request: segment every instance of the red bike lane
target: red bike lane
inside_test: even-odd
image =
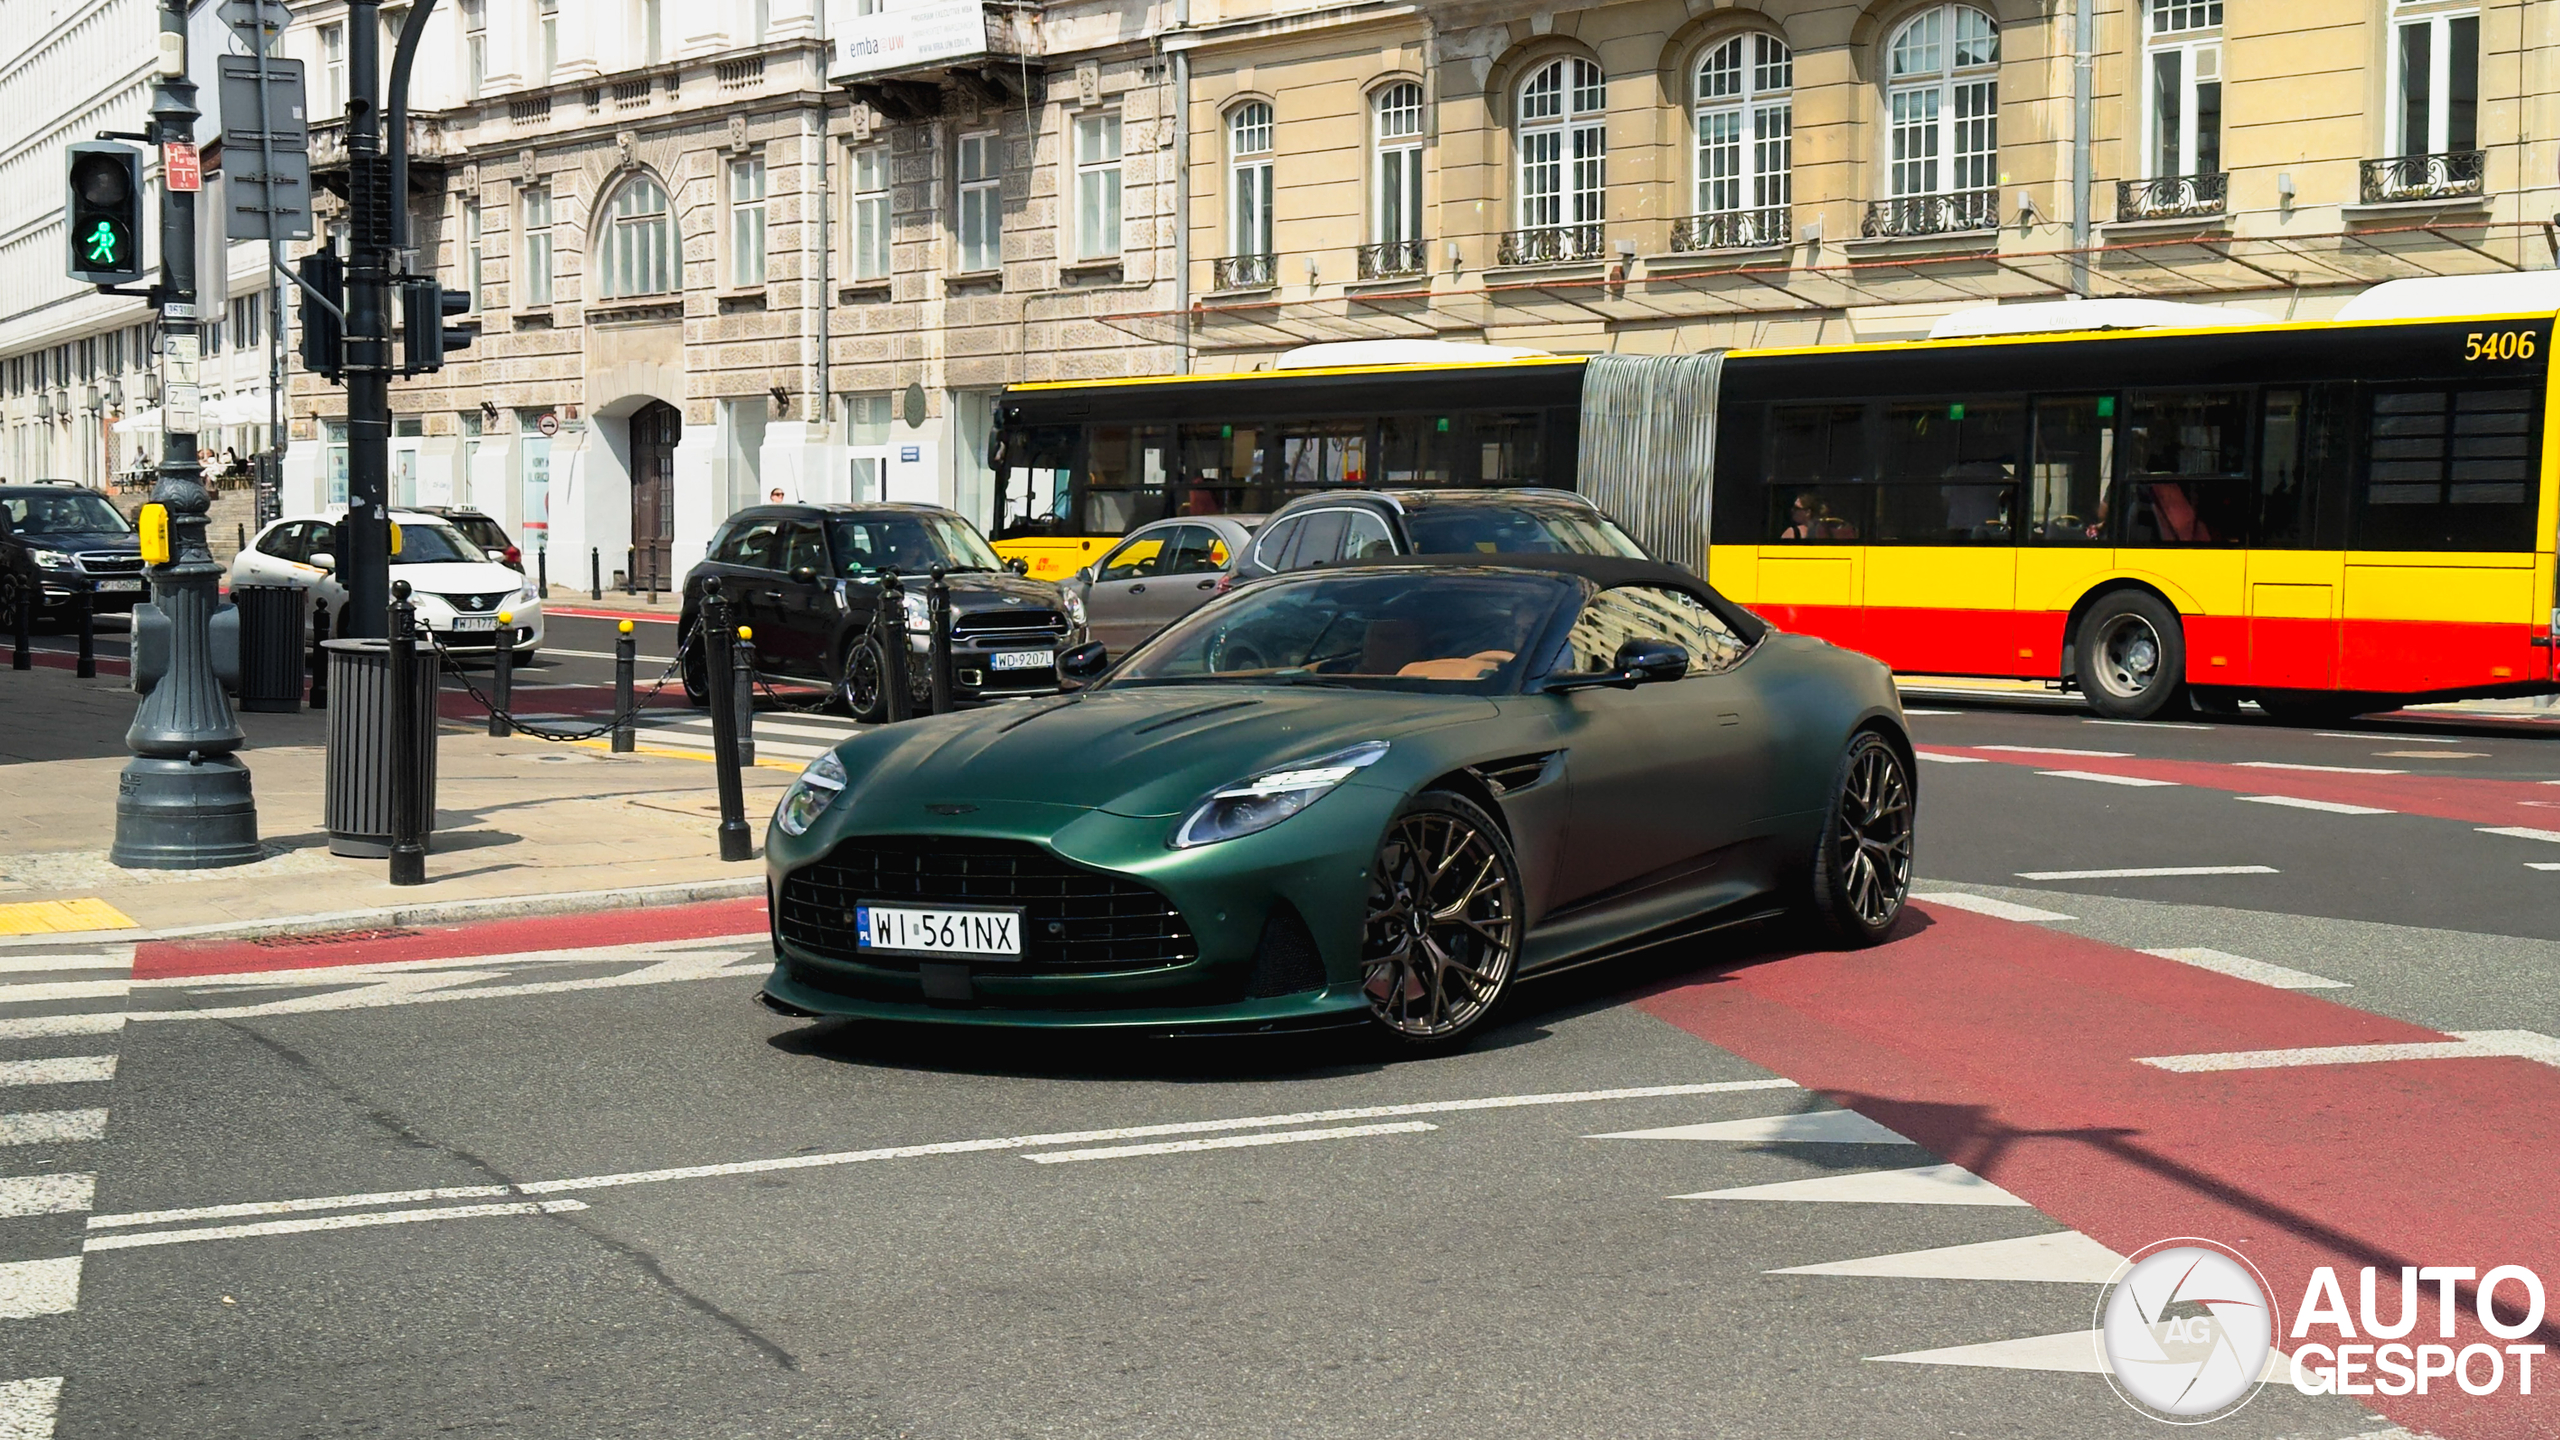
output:
[[[2182,1073],[2138,1063],[2145,1056],[2444,1041],[2444,1034],[2304,994],[2275,989],[2056,931],[1920,904],[1899,939],[1873,950],[1782,955],[1670,984],[1640,1002],[1648,1012],[1880,1122],[2123,1254],[2180,1235],[2217,1240],[2249,1256],[2267,1277],[2288,1331],[2282,1347],[2340,1339],[2325,1323],[2297,1342],[2289,1334],[2315,1266],[2334,1266],[2352,1312],[2363,1267],[2380,1270],[2377,1313],[2396,1318],[2402,1266],[2527,1266],[2560,1293],[2560,1067],[2514,1058],[2439,1059]],[[2426,1395],[2357,1397],[2407,1429],[2462,1440],[2560,1436],[2560,1319],[2519,1340],[2498,1339],[2478,1323],[2466,1285],[2453,1346],[2544,1343],[2530,1398],[2519,1394],[2513,1360],[2498,1394],[2475,1399],[2440,1378]],[[2434,1285],[2421,1281],[2415,1343],[2436,1341]],[[2497,1292],[2508,1324],[2520,1291]]]

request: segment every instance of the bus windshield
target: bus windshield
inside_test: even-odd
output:
[[[1105,685],[1308,683],[1420,691],[1494,694],[1514,689],[1529,651],[1559,605],[1577,592],[1575,582],[1559,576],[1478,571],[1439,573],[1402,570],[1317,574],[1258,584],[1203,609],[1140,647]]]

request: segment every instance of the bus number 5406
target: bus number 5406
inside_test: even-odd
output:
[[[2530,331],[2504,331],[2500,332],[2470,332],[2466,338],[2465,361],[2532,359],[2536,353],[2535,337]]]

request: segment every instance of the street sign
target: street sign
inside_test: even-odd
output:
[[[225,24],[247,38],[262,33],[269,36],[279,35],[289,26],[291,18],[290,10],[283,0],[227,0],[221,10],[221,17]]]
[[[537,428],[540,434],[546,437],[557,436],[561,427],[559,418],[556,413],[545,412],[537,421]]]
[[[202,176],[198,151],[191,142],[170,142],[162,145],[164,182],[172,192],[197,192],[202,190]]]
[[[312,237],[312,185],[308,152],[305,74],[301,61],[271,58],[262,63],[257,56],[226,55],[219,57],[219,95],[224,127],[224,168],[228,181],[224,234],[231,240],[306,239]]]
[[[197,384],[169,384],[164,387],[165,401],[163,423],[165,433],[183,434],[198,433],[202,428],[201,391]]]

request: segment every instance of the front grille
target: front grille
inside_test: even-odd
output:
[[[86,572],[92,575],[121,575],[126,576],[140,574],[145,564],[137,552],[111,552],[79,552],[75,557]]]
[[[1024,907],[1022,961],[989,961],[990,973],[1150,968],[1186,964],[1198,956],[1197,943],[1177,909],[1160,893],[1135,881],[1070,864],[1034,845],[1013,841],[935,836],[897,836],[848,839],[823,859],[789,874],[782,887],[776,925],[784,941],[810,954],[886,969],[914,969],[916,958],[863,953],[856,946],[854,907],[863,902]]]
[[[457,611],[466,613],[485,612],[494,608],[501,597],[495,594],[481,593],[449,594],[441,597]]]
[[[1063,633],[1066,627],[1063,617],[1054,610],[1007,607],[1003,609],[959,614],[952,617],[952,631],[955,636],[975,636],[983,633],[1006,632],[1045,632]]]

